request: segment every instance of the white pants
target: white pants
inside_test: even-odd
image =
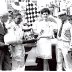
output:
[[[57,56],[57,70],[60,71],[62,70],[63,60],[64,57],[65,66],[66,68],[65,69],[66,71],[70,70],[69,67],[68,59],[67,58],[69,47],[69,42],[59,41],[58,41],[56,54]]]
[[[24,61],[25,57],[24,59],[25,55],[24,45],[20,44],[21,45],[15,45],[15,47],[12,47],[12,70],[15,70],[19,68],[23,67],[25,62]]]

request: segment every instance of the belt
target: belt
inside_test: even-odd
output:
[[[66,42],[70,42],[71,41],[67,41],[62,39],[57,39],[60,41]]]
[[[38,40],[42,38],[53,39],[55,38],[51,37],[39,37]]]

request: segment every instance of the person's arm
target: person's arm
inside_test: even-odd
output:
[[[53,28],[54,38],[57,38],[58,28],[57,24],[55,23],[53,23]]]
[[[12,28],[12,23],[14,22],[9,23],[9,19],[5,24],[5,26],[7,30]]]
[[[32,27],[32,30],[34,34],[38,34],[37,27],[37,22],[35,22]]]
[[[59,38],[59,32],[62,25],[62,23],[60,19],[56,19],[58,20],[57,23],[57,38]]]
[[[70,47],[71,52],[72,50],[72,26],[70,30],[71,36]]]
[[[72,56],[72,27],[71,27],[70,31],[71,35],[70,33],[71,37],[71,39],[69,48],[68,53],[71,53]]]
[[[4,39],[5,44],[9,45],[10,44],[15,45],[13,44],[18,44],[22,43],[22,40],[17,40],[17,39],[13,37],[13,38],[6,35],[5,34]]]
[[[5,46],[5,43],[1,42],[0,43],[0,47],[3,46]]]
[[[9,33],[4,36],[4,40],[5,44],[17,44],[22,43],[22,38],[23,34],[18,28],[18,31],[16,31],[12,30],[11,33]]]

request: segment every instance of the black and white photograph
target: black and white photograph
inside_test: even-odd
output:
[[[0,71],[22,71],[20,72],[27,71],[72,71],[72,1],[70,0],[0,0]]]

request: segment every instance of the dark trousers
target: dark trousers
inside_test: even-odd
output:
[[[11,63],[10,54],[8,48],[8,46],[0,46],[0,70],[11,70],[12,66],[11,68]],[[0,42],[4,42],[4,36],[0,34]]]
[[[11,67],[11,62],[10,55],[8,49],[0,49],[0,70],[11,70],[12,66]],[[2,48],[2,47],[1,46],[1,48]]]

